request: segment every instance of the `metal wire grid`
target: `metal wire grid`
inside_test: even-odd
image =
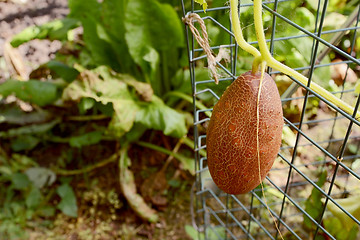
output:
[[[284,105],[301,99],[301,113],[299,122],[284,117],[284,127],[288,127],[297,135],[292,145],[283,143],[273,168],[264,182],[266,195],[269,209],[277,221],[281,232],[285,239],[317,239],[321,237],[325,239],[337,239],[324,227],[323,220],[331,214],[328,207],[330,203],[343,213],[358,227],[360,221],[342,206],[341,199],[345,198],[357,190],[360,185],[360,171],[351,165],[360,158],[360,123],[354,116],[346,113],[323,98],[295,79],[291,78],[293,82],[282,95],[282,101]],[[201,155],[201,151],[206,148],[205,142],[206,136],[205,132],[206,124],[210,118],[204,113],[211,112],[213,108],[205,109],[197,109],[195,102],[201,94],[210,94],[218,100],[220,96],[214,89],[214,80],[197,80],[195,72],[195,68],[199,60],[203,62],[206,57],[196,43],[186,25],[186,34],[188,42],[189,65],[194,103],[194,126],[196,183],[193,226],[199,231],[199,239],[278,239],[279,235],[269,215],[260,189],[256,189],[247,194],[239,195],[229,195],[222,192],[214,186],[207,169],[206,158]],[[277,12],[279,5],[293,0],[275,0],[263,3],[263,9],[272,14],[271,38],[267,40],[270,44],[270,50],[272,54],[276,51],[276,42],[299,38],[309,37],[313,39],[312,52],[309,66],[300,67],[295,69],[308,76],[310,83],[315,69],[343,63],[353,67],[360,66],[360,60],[351,55],[355,47],[355,41],[359,27],[360,5],[356,8],[342,28],[334,30],[322,30],[329,0],[319,1],[313,33],[307,30]],[[202,16],[204,21],[210,21],[229,36],[230,43],[222,46],[230,49],[231,60],[228,65],[217,63],[225,75],[219,81],[229,85],[238,75],[236,65],[240,53],[231,30],[231,23],[229,22],[228,28],[212,17],[207,15],[192,0],[190,8],[186,9],[185,5],[190,3],[182,1],[184,17],[188,12],[195,12]],[[321,103],[335,110],[336,114],[331,117],[327,116],[309,120],[305,118],[305,112],[310,99],[319,99]],[[314,191],[320,194],[322,202],[319,213],[315,219],[306,207],[306,203]],[[301,31],[300,35],[281,37],[276,37],[277,25],[280,21]],[[349,30],[352,41],[348,52],[342,50],[335,46]],[[322,59],[331,51],[342,57],[342,62],[332,63],[321,63]],[[319,177],[316,173],[316,169],[325,169],[329,171],[324,186],[319,186]],[[311,152],[320,159],[299,160],[299,153],[306,151]],[[354,89],[343,89],[334,93],[344,99],[348,95],[354,96]],[[216,11],[226,15],[230,11],[228,6],[207,9],[207,14]],[[324,126],[323,133],[311,134],[313,125]],[[298,86],[306,91],[302,96],[292,97]],[[302,221],[309,220],[312,226],[310,230],[303,227]],[[325,41],[322,37],[328,34],[334,34],[333,38],[329,41]],[[251,7],[253,3],[238,5],[239,12],[245,7]],[[299,194],[306,187],[313,191],[305,195]],[[360,101],[357,97],[354,114],[358,109]],[[341,125],[342,135],[334,134]],[[353,152],[349,153],[348,147],[351,142],[353,146]],[[212,46],[212,51],[217,51],[221,46]],[[279,72],[269,69],[271,75]],[[319,49],[321,45],[325,46],[319,54]],[[338,187],[339,183],[345,183],[344,187]]]

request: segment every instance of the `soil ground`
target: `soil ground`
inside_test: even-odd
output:
[[[67,7],[67,0],[19,0],[17,1],[0,1],[0,56],[4,57],[4,46],[5,42],[10,40],[12,36],[20,32],[29,26],[43,24],[51,20],[62,18],[67,15],[69,11]],[[28,43],[26,43],[18,47],[17,50],[20,54],[26,68],[25,70],[25,74],[30,74],[31,69],[39,65],[39,64],[47,62],[61,46],[60,42],[56,41],[40,40],[35,40]],[[0,74],[0,82],[5,80],[9,76],[7,71],[4,71],[5,65],[2,57],[1,68],[3,70]]]

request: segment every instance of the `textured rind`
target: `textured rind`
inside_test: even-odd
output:
[[[207,144],[207,161],[210,173],[216,185],[225,192],[231,194],[240,194],[249,192],[260,184],[258,165],[256,133],[257,135],[257,113],[256,109],[258,90],[261,74],[257,73],[246,72],[235,80],[226,90],[214,107],[207,131],[206,146]],[[279,150],[281,143],[283,120],[282,106],[279,93],[276,85],[274,81],[269,75],[265,73],[260,97],[259,110],[259,138],[261,170],[261,181],[263,180],[271,168]]]

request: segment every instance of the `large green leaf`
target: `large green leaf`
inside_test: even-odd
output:
[[[100,30],[98,27],[98,31],[100,38],[108,42],[112,47],[116,54],[119,64],[121,68],[121,72],[129,72],[129,69],[135,65],[130,55],[128,47],[126,43],[125,36],[125,17],[126,7],[129,0],[104,0],[102,4],[102,9],[101,13],[103,24],[103,35],[100,34]],[[106,34],[106,39],[103,38],[104,34]]]
[[[106,31],[100,22],[93,17],[89,15],[86,19],[82,19],[82,21],[84,32],[83,36],[87,47],[91,53],[91,57],[92,56],[95,63],[99,65],[107,65],[115,69],[120,71],[121,69],[119,62],[117,58],[115,49],[111,45],[111,39],[107,35]]]
[[[98,1],[94,0],[69,0],[70,16],[80,20],[82,24],[83,28],[83,36],[85,43],[86,48],[89,50],[93,61],[99,65],[107,65],[112,67],[113,69],[120,70],[120,66],[116,54],[116,49],[113,48],[109,42],[110,40],[106,37],[107,33],[102,24],[101,11],[101,5]]]
[[[149,128],[163,131],[165,135],[181,138],[186,134],[187,130],[185,124],[185,117],[173,109],[164,104],[162,100],[155,96],[153,96],[152,102],[151,102],[139,109],[136,115],[136,121],[144,125]]]
[[[137,81],[128,75],[120,75],[112,76],[107,68],[103,67],[100,67],[92,71],[85,70],[81,75],[82,79],[79,81],[75,81],[72,83],[63,91],[63,100],[71,100],[78,101],[84,98],[90,98],[105,105],[111,103],[114,110],[114,114],[109,126],[109,133],[115,136],[120,137],[131,129],[135,120],[136,111],[138,110],[138,106],[136,102],[136,98],[128,89],[128,85],[125,83],[127,79],[132,82]]]
[[[95,71],[103,71],[104,67],[100,67],[96,70],[92,71],[86,70],[81,73],[81,80],[75,81],[68,85],[68,87],[64,89],[62,98],[65,100],[69,100],[78,101],[82,98],[91,98],[95,100],[104,104],[111,103],[122,99],[125,100],[132,100],[132,96],[129,91],[126,84],[118,79],[112,77],[103,73],[99,74],[95,73]]]
[[[129,132],[135,123],[139,123],[148,128],[162,131],[167,135],[177,137],[181,137],[185,135],[187,131],[185,124],[185,119],[184,115],[167,106],[161,99],[152,94],[152,89],[148,84],[140,83],[129,75],[111,74],[108,68],[104,67],[99,67],[91,71],[86,70],[81,73],[81,79],[73,82],[63,91],[63,99],[68,100],[79,101],[84,98],[90,98],[105,105],[111,103],[113,107],[114,113],[113,117],[109,125],[109,133],[115,136],[120,137]],[[131,86],[135,91],[128,91]],[[139,98],[147,100],[142,102]],[[138,92],[138,97],[135,93],[133,92]]]
[[[125,40],[125,26],[124,22],[125,18],[126,6],[129,0],[104,0],[102,4],[102,9],[101,13],[105,27],[108,29],[109,33],[113,35],[116,39],[121,41]]]
[[[134,66],[133,61],[130,55],[125,39],[125,33],[124,18],[126,10],[127,0],[107,0],[100,3],[95,0],[88,1],[86,0],[69,0],[69,6],[71,10],[70,16],[79,19],[83,26],[84,31],[83,35],[86,48],[89,49],[91,56],[94,62],[99,65],[107,65],[120,72],[129,72]]]
[[[137,55],[135,51],[141,51],[137,47],[151,46],[157,50],[166,50],[171,48],[184,46],[184,41],[182,25],[177,14],[171,5],[166,4],[162,4],[155,0],[141,1],[143,0],[133,0],[128,3],[126,14],[126,20],[125,24],[126,30],[126,38],[133,57],[142,57],[142,56]]]
[[[80,19],[87,18],[87,16],[92,16],[98,19],[100,18],[100,3],[96,0],[69,0],[68,2],[68,6],[70,10],[70,12],[69,16],[74,17],[72,18]]]
[[[37,80],[21,81],[13,80],[9,80],[4,83],[0,85],[0,94],[4,97],[9,96],[7,95],[15,94],[19,99],[42,106],[50,104],[54,102],[58,97],[57,91],[57,87],[53,84],[49,82],[42,82]]]
[[[142,70],[148,77],[154,89],[155,83],[154,84],[159,63],[159,51],[171,50],[171,49],[184,46],[184,39],[182,25],[173,7],[167,4],[162,4],[155,0],[144,1],[140,0],[132,0],[127,3],[125,26],[126,30],[125,38],[131,55],[135,62],[141,66]],[[155,93],[159,93],[156,90]]]
[[[47,38],[51,40],[66,40],[68,35],[68,31],[78,26],[79,25],[79,21],[75,19],[69,18],[63,18],[65,19],[56,20],[49,22],[39,26],[31,26],[25,29],[21,32],[14,36],[10,42],[13,47],[17,47],[22,44],[31,40],[36,39],[45,39]]]

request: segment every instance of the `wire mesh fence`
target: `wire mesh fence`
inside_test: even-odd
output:
[[[196,182],[194,191],[193,224],[198,231],[199,239],[279,239],[280,236],[268,211],[274,216],[284,239],[360,239],[359,227],[360,221],[360,121],[329,102],[296,79],[287,77],[272,69],[267,70],[276,81],[280,92],[284,111],[283,142],[272,169],[264,181],[265,199],[259,187],[246,194],[238,195],[230,195],[223,192],[215,186],[208,171],[205,151],[206,129],[214,103],[220,98],[226,87],[242,73],[251,69],[251,57],[238,48],[231,30],[232,26],[229,19],[229,6],[225,5],[225,1],[211,1],[206,12],[195,2],[182,0],[184,17],[189,13],[198,13],[206,23],[212,50],[216,53],[221,48],[227,48],[231,54],[230,62],[216,62],[222,74],[218,85],[203,71],[206,64],[206,57],[186,25],[189,59],[189,71],[194,99],[194,126],[196,173]],[[347,10],[339,14],[336,7],[328,1],[275,0],[263,2],[263,16],[266,34],[271,53],[277,58],[309,78],[330,90],[333,94],[349,104],[357,111],[360,101],[355,91],[357,78],[356,74],[360,69],[359,48],[359,30],[360,6],[358,1],[342,1],[349,5]],[[252,24],[252,11],[253,3],[249,1],[240,1],[238,8],[244,34],[249,43],[257,47],[256,38]],[[200,99],[206,106],[199,104]],[[341,20],[335,18],[341,16]]]

